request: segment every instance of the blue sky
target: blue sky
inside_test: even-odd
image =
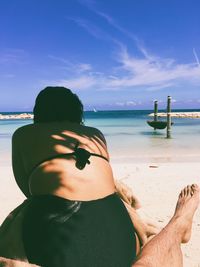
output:
[[[49,85],[61,85],[70,88],[80,96],[87,110],[94,109],[148,109],[153,107],[153,100],[158,99],[160,108],[166,107],[166,100],[168,95],[172,95],[174,108],[200,108],[200,18],[199,14],[200,6],[200,0],[47,0],[1,0],[0,5],[0,111],[28,111],[32,110],[35,98],[40,90]]]

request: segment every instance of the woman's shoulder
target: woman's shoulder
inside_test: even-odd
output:
[[[98,138],[101,139],[105,144],[106,142],[105,138],[102,132],[98,129],[94,127],[88,126],[83,126],[84,128],[84,133],[85,131],[87,135],[94,138]]]
[[[85,125],[79,125],[79,127],[77,127],[81,130],[79,131],[91,133],[92,134],[96,134],[103,135],[101,131],[98,129],[97,128]]]
[[[33,127],[33,124],[27,124],[29,125],[25,125],[20,127],[15,130],[12,136],[12,139],[17,139],[24,136],[24,134],[25,134],[30,131]]]

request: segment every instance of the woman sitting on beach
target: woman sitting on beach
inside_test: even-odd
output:
[[[61,87],[47,87],[37,95],[34,111],[34,124],[23,126],[16,131],[13,136],[13,170],[18,185],[22,191],[29,199],[29,204],[24,216],[22,234],[24,246],[29,262],[44,266],[106,266],[129,266],[136,258],[136,234],[132,222],[124,205],[115,192],[115,186],[111,167],[104,137],[100,131],[94,128],[83,126],[83,106],[79,98],[68,89]]]
[[[154,238],[146,245],[136,263],[136,252],[139,244],[136,232],[125,206],[116,193],[105,140],[101,132],[96,129],[84,126],[82,121],[83,107],[78,97],[68,89],[61,87],[46,87],[37,97],[34,109],[34,124],[21,127],[15,133],[13,137],[13,170],[17,183],[28,199],[23,216],[22,231],[23,244],[29,262],[43,267],[55,267],[59,266],[74,267],[79,266],[84,267],[101,267],[160,266],[164,267],[173,266],[181,266],[182,258],[180,243],[189,241],[192,219],[198,204],[199,190],[196,185],[186,187],[180,194],[175,213],[169,224]]]

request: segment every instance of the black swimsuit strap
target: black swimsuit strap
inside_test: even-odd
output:
[[[38,163],[37,164],[32,170],[32,171],[40,165],[45,162],[54,159],[58,158],[62,158],[66,157],[71,156],[75,157],[76,161],[76,167],[81,170],[84,169],[84,168],[86,164],[90,164],[89,158],[91,157],[89,156],[94,156],[102,158],[107,161],[109,160],[105,157],[99,154],[92,153],[86,150],[87,149],[79,148],[77,144],[74,149],[74,152],[68,153],[58,154],[47,158]]]
[[[78,169],[82,169],[84,168],[86,164],[90,164],[89,158],[91,157],[89,156],[94,156],[102,158],[107,161],[109,160],[107,158],[103,156],[98,154],[92,153],[82,148],[75,148],[75,150],[72,154],[75,156],[76,160],[76,166]]]

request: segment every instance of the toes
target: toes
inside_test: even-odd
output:
[[[193,191],[199,191],[199,186],[196,184],[192,184],[192,186],[191,186]]]
[[[189,185],[187,186],[182,190],[183,192],[183,197],[188,197],[186,196],[190,195],[190,186]]]
[[[194,193],[192,186],[191,184],[191,186],[187,186],[188,190],[188,196],[192,197]]]
[[[187,196],[191,196],[191,186],[189,184],[187,187]]]
[[[181,193],[179,195],[180,198],[183,198],[185,195],[185,187],[182,191],[181,189]]]
[[[193,196],[193,194],[200,191],[200,189],[198,185],[196,184],[191,184],[193,185],[188,185],[183,189],[182,190],[180,194],[179,195],[180,198],[188,197]]]
[[[183,197],[185,197],[187,193],[187,188],[186,186],[183,190]]]
[[[194,184],[191,186],[192,190],[192,195],[199,193],[200,189],[198,185],[196,184]]]

